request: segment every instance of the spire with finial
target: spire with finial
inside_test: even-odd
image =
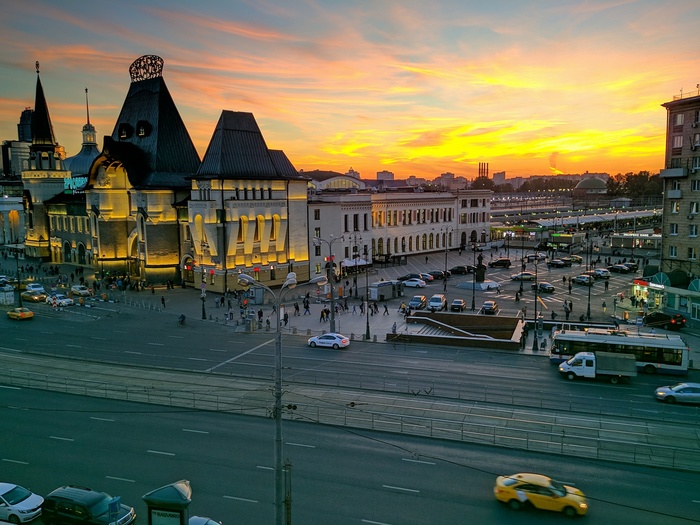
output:
[[[85,91],[86,104],[87,118],[87,124],[90,125],[89,108],[88,93],[88,89],[86,86]]]
[[[35,102],[35,108],[32,120],[32,139],[33,145],[47,151],[54,151],[56,142],[47,104],[44,93],[39,74],[39,63],[37,60],[35,64],[37,75]]]
[[[35,63],[36,73],[39,74],[40,69],[40,65],[39,61],[36,61]]]

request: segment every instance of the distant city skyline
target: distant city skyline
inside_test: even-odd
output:
[[[351,167],[368,180],[384,169],[400,180],[413,176],[431,180],[447,171],[472,180],[477,176],[479,162],[488,162],[490,173],[506,171],[508,178],[550,174],[658,172],[664,164],[666,113],[661,104],[681,95],[700,94],[694,35],[700,19],[700,2],[688,0],[661,3],[651,0],[532,1],[528,2],[451,0],[427,2],[393,0],[365,1],[203,1],[196,5],[178,0],[103,2],[29,0],[4,4],[0,28],[0,62],[3,74],[0,86],[0,140],[15,140],[21,111],[34,105],[35,61],[40,61],[41,76],[57,140],[71,157],[80,151],[82,126],[85,122],[85,87],[89,89],[91,123],[96,127],[99,147],[103,136],[111,134],[129,86],[128,66],[141,55],[156,54],[165,60],[163,76],[201,158],[222,110],[253,112],[270,148],[283,150],[297,169],[347,172]]]

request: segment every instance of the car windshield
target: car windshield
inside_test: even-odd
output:
[[[31,492],[24,488],[19,486],[16,486],[1,496],[9,505],[15,505],[23,501],[31,496]]]
[[[566,495],[567,491],[564,485],[554,480],[551,480],[550,487],[549,487],[556,495],[560,497],[564,497]]]
[[[109,495],[105,494],[103,498],[90,507],[90,512],[92,516],[99,516],[108,512],[109,510],[109,503],[112,498]]]

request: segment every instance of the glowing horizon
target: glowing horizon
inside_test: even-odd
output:
[[[289,3],[269,0],[199,3],[197,12],[181,0],[141,2],[95,3],[85,10],[80,3],[29,0],[7,4],[3,10],[0,56],[5,81],[0,85],[0,140],[16,140],[18,119],[24,107],[33,107],[36,78],[34,62],[41,62],[41,77],[57,140],[72,157],[81,148],[81,130],[86,118],[83,89],[89,88],[91,123],[96,127],[100,149],[103,136],[111,134],[129,86],[128,66],[141,55],[155,54],[165,59],[164,79],[199,153],[203,156],[222,110],[253,112],[270,149],[282,149],[297,169],[346,172],[352,167],[366,179],[385,169],[401,180],[412,175],[432,179],[445,172],[474,179],[480,162],[488,162],[491,173],[505,171],[508,177],[590,172],[625,173],[663,169],[667,111],[660,106],[682,91],[694,93],[700,77],[687,75],[697,63],[692,53],[685,53],[700,18],[700,4],[693,0],[676,0],[670,8],[652,0],[537,1],[522,3],[500,0],[488,2],[445,0],[431,5],[397,0],[335,2],[328,0]]]

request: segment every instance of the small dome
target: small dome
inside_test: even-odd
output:
[[[586,178],[581,181],[576,185],[575,189],[598,190],[607,190],[606,182],[601,179],[594,177]]]

